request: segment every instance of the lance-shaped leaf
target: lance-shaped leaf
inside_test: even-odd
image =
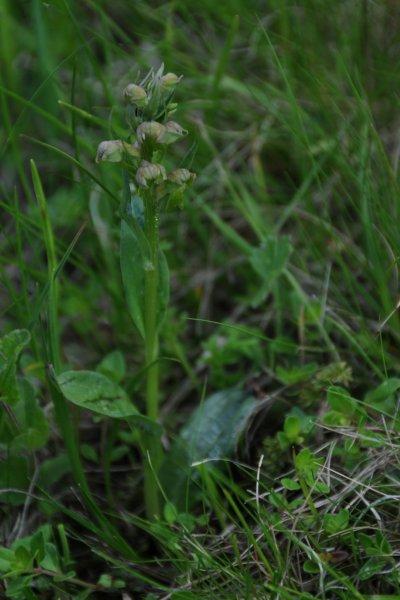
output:
[[[133,221],[133,216],[129,223],[122,221],[121,226],[120,259],[122,276],[129,312],[138,330],[143,338],[145,337],[144,299],[145,295],[145,270],[154,268],[151,262],[149,254],[148,243],[141,228],[138,223]],[[169,272],[167,262],[164,253],[160,251],[159,256],[158,301],[158,324],[160,325],[164,317],[169,299]]]

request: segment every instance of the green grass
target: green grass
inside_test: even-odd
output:
[[[190,599],[400,599],[399,558],[399,421],[398,412],[400,319],[398,314],[399,200],[399,7],[392,1],[257,0],[142,2],[0,0],[0,518],[0,597],[20,599],[123,597]],[[159,358],[154,337],[147,349],[127,309],[120,267],[120,226],[128,184],[120,166],[94,161],[101,140],[125,138],[128,133],[121,91],[161,63],[184,78],[175,92],[179,107],[173,118],[190,132],[183,142],[171,146],[164,163],[167,171],[183,166],[197,173],[196,183],[187,192],[183,208],[162,214],[159,241],[171,271],[170,303],[160,334]],[[82,409],[83,397],[56,376],[92,370],[124,407],[124,400],[146,414],[146,377],[153,400],[151,419],[161,418],[164,463],[147,465],[147,479],[157,491],[157,519],[145,517],[143,448],[157,447],[160,431],[155,423],[133,413],[121,420]]]

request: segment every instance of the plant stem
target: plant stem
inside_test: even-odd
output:
[[[146,408],[147,416],[153,420],[157,421],[159,410],[159,368],[158,364],[159,352],[158,327],[157,319],[158,315],[158,290],[159,268],[159,230],[158,226],[159,218],[157,200],[150,193],[146,194],[145,203],[145,231],[149,246],[149,255],[145,270],[145,342],[146,376]],[[153,518],[159,515],[159,502],[158,485],[156,476],[162,460],[162,451],[161,440],[147,432],[144,436],[145,464],[144,474],[145,478],[145,500],[147,516]]]

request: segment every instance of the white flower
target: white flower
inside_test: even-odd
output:
[[[108,140],[100,143],[97,150],[96,158],[96,162],[106,161],[109,162],[119,162],[122,160],[124,149],[123,142],[120,140]]]
[[[136,180],[140,186],[144,187],[148,187],[148,183],[158,183],[166,179],[166,173],[165,169],[162,165],[155,163],[151,163],[145,160],[141,162],[141,163],[137,171],[136,176]]]
[[[184,168],[180,168],[173,171],[168,174],[168,180],[179,185],[183,185],[191,183],[195,180],[196,174]]]
[[[137,146],[118,140],[108,140],[100,143],[97,150],[96,162],[106,161],[107,162],[121,162],[126,154],[132,157],[137,158],[141,155]]]
[[[161,123],[154,121],[150,121],[148,122],[144,122],[139,125],[136,131],[137,139],[140,145],[145,139],[150,139],[154,141],[160,141],[165,132],[165,127]]]
[[[164,128],[164,132],[160,138],[160,142],[166,144],[170,144],[176,141],[180,138],[183,137],[187,134],[187,131],[182,128],[179,124],[173,121],[170,121],[165,124]]]

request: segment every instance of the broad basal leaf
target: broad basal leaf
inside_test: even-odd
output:
[[[202,405],[197,408],[189,421],[180,434],[180,438],[185,441],[192,461],[200,461],[204,459],[225,457],[230,456],[235,449],[239,439],[245,428],[250,417],[259,404],[254,397],[239,389],[231,389],[218,392],[209,397]]]
[[[142,416],[129,399],[126,393],[116,382],[111,380],[101,373],[83,370],[81,371],[68,371],[63,373],[57,377],[57,382],[59,387],[65,398],[74,404],[98,414],[113,418],[122,419],[126,419],[130,422],[143,427],[152,431],[159,431],[160,426],[143,415]]]
[[[202,405],[197,408],[189,421],[181,431],[164,463],[159,476],[169,499],[179,506],[184,505],[184,497],[188,481],[192,476],[192,464],[208,459],[226,458],[232,455],[251,417],[260,405],[255,398],[240,389],[229,389],[213,394]]]

